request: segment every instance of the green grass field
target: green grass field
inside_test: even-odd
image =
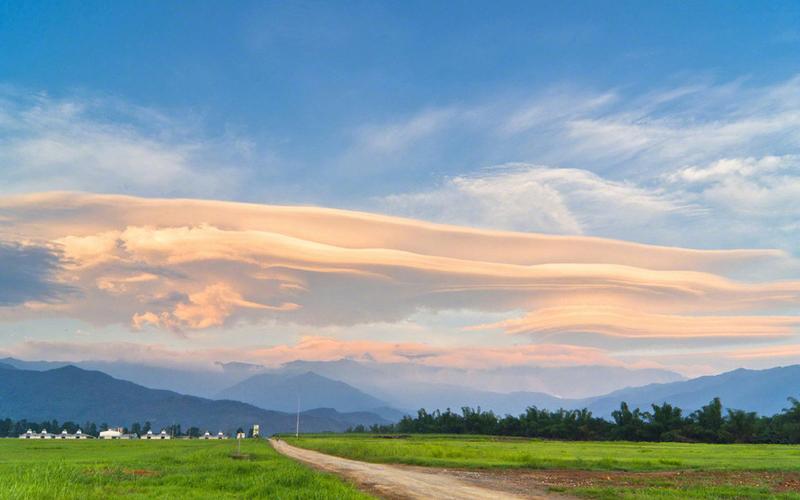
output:
[[[75,499],[124,497],[135,498],[247,498],[294,499],[364,499],[371,498],[333,476],[316,472],[279,455],[264,441],[246,440],[242,442],[242,458],[236,459],[231,456],[236,448],[236,441],[218,441],[178,440],[163,442],[135,441],[88,441],[76,442],[0,439],[0,499]]]
[[[415,435],[400,439],[384,439],[369,435],[337,435],[323,434],[284,438],[288,443],[334,455],[372,462],[392,463],[444,467],[518,467],[544,469],[557,468],[590,470],[650,471],[680,469],[724,470],[767,470],[800,471],[800,447],[785,445],[729,445],[666,443],[601,442],[577,442],[513,439],[482,436]]]
[[[781,445],[722,445],[666,443],[594,442],[569,442],[466,436],[416,435],[398,439],[389,439],[366,435],[307,435],[299,438],[285,437],[288,443],[326,453],[364,461],[437,467],[497,469],[548,471],[559,473],[556,479],[545,484],[546,488],[592,498],[773,498],[800,499],[800,447]],[[559,476],[566,485],[558,485]]]

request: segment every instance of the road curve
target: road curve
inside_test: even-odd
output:
[[[334,456],[292,446],[281,440],[272,438],[270,442],[274,449],[284,455],[318,469],[337,474],[355,483],[364,489],[384,498],[402,499],[481,500],[518,499],[541,499],[564,498],[539,492],[522,496],[472,485],[444,473],[424,472],[400,466],[362,462]]]

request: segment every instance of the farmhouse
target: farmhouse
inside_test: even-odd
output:
[[[87,434],[83,434],[81,430],[82,429],[78,429],[76,433],[70,436],[72,437],[67,439],[75,439],[79,440],[84,439],[92,439],[95,437],[94,436]]]
[[[39,433],[35,433],[29,428],[26,433],[19,436],[20,439],[54,439],[55,435],[47,432],[45,428]]]
[[[54,436],[55,439],[66,439],[70,440],[89,439],[93,438],[93,436],[83,434],[79,428],[75,434],[71,434],[65,429],[58,435]]]
[[[205,440],[214,439],[228,439],[228,436],[227,436],[221,432],[215,435],[211,435],[207,430],[204,435],[200,436],[199,439],[207,439]]]
[[[138,439],[138,435],[134,434],[128,434],[124,433],[123,428],[119,428],[111,429],[100,432],[99,437],[100,439],[121,440],[125,440]]]
[[[143,437],[143,439],[150,440],[168,440],[172,437],[163,430],[158,434],[154,434],[152,430],[148,430],[147,434]]]

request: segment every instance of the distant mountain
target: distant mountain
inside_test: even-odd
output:
[[[85,361],[73,364],[85,369],[96,370],[154,389],[165,389],[208,398],[223,397],[243,400],[268,409],[291,411],[296,409],[296,388],[270,385],[272,380],[282,383],[288,376],[301,376],[310,372],[351,387],[345,388],[332,386],[321,391],[315,391],[313,382],[301,398],[302,408],[328,407],[343,411],[369,410],[389,420],[396,420],[405,413],[413,413],[419,408],[478,406],[501,414],[522,412],[527,406],[535,405],[546,409],[572,405],[574,399],[599,396],[625,387],[682,380],[679,374],[664,370],[641,370],[602,366],[545,367],[537,366],[515,366],[490,369],[470,369],[428,366],[416,363],[383,363],[342,359],[335,361],[295,361],[273,369],[258,364],[230,362],[203,369],[170,368],[123,362]],[[64,366],[71,363],[24,361],[8,358],[0,361],[24,369],[44,370]],[[264,380],[237,388],[245,392],[235,394],[226,392],[249,378],[264,375]]]
[[[42,420],[53,419],[81,422],[88,420],[111,425],[128,425],[136,421],[142,422],[149,421],[157,428],[177,423],[185,427],[194,426],[214,431],[220,430],[230,432],[239,427],[247,428],[258,422],[265,434],[294,431],[296,415],[266,410],[241,402],[225,400],[217,401],[179,394],[171,391],[150,389],[127,381],[119,380],[100,372],[83,370],[72,365],[44,371],[2,368],[2,382],[0,386],[0,416],[16,419]],[[375,414],[347,415],[341,416],[335,409],[321,413],[301,413],[301,432],[342,431],[357,422],[372,420],[374,424],[387,422]]]
[[[16,367],[12,366],[12,365],[0,362],[0,369],[16,369]]]
[[[231,399],[246,402],[264,408],[282,411],[295,411],[299,403],[301,409],[324,408],[334,408],[342,412],[362,411],[387,406],[386,403],[345,383],[327,378],[310,372],[299,374],[277,374],[267,373],[255,375],[217,394],[217,398]]]
[[[362,425],[368,427],[374,424],[388,424],[391,420],[376,421],[376,414],[373,412],[360,411],[354,412],[339,412],[332,408],[315,408],[301,413],[304,415],[330,419],[345,423],[352,428],[358,425]],[[402,416],[401,414],[400,417],[395,419],[391,419],[392,422],[399,420]]]
[[[747,410],[769,415],[779,412],[788,406],[787,397],[791,396],[800,398],[800,364],[761,370],[739,369],[717,375],[701,377],[685,381],[665,384],[652,384],[642,387],[619,390],[598,398],[594,398],[581,402],[597,415],[606,416],[619,407],[620,402],[625,401],[632,407],[650,409],[651,404],[660,404],[664,402],[680,407],[686,412],[698,409],[715,397],[720,397],[724,406],[728,408]]]
[[[149,388],[172,390],[181,393],[204,397],[212,397],[222,390],[247,378],[258,372],[261,368],[254,365],[238,364],[219,364],[217,370],[213,370],[170,368],[125,362],[91,361],[72,362],[56,361],[24,361],[13,358],[0,359],[0,363],[8,364],[20,369],[35,370],[47,370],[72,365],[88,370],[97,370],[117,378],[130,381]]]
[[[633,369],[609,366],[570,366],[566,367],[514,366],[485,369],[471,369],[429,366],[416,363],[382,363],[342,359],[335,361],[298,361],[287,363],[280,368],[279,373],[303,373],[309,371],[350,384],[389,402],[396,407],[399,403],[390,397],[398,390],[404,391],[418,387],[427,392],[426,386],[455,387],[482,393],[539,393],[571,399],[591,397],[628,387],[679,381],[685,379],[680,374],[666,370],[650,369]]]

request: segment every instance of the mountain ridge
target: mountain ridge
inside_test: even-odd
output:
[[[3,382],[0,386],[0,415],[14,419],[92,421],[114,425],[127,425],[136,421],[150,421],[154,427],[165,427],[176,422],[184,427],[195,426],[207,429],[231,432],[238,427],[248,428],[257,422],[265,434],[295,431],[296,415],[264,409],[242,402],[229,400],[212,400],[159,389],[150,389],[128,381],[117,379],[99,371],[86,370],[70,365],[43,371],[12,369],[4,369]],[[343,431],[355,423],[369,420],[367,415],[357,414],[354,421],[349,421],[346,413],[307,414],[303,412],[301,416],[301,430],[308,432]],[[389,423],[374,414],[373,423]]]

